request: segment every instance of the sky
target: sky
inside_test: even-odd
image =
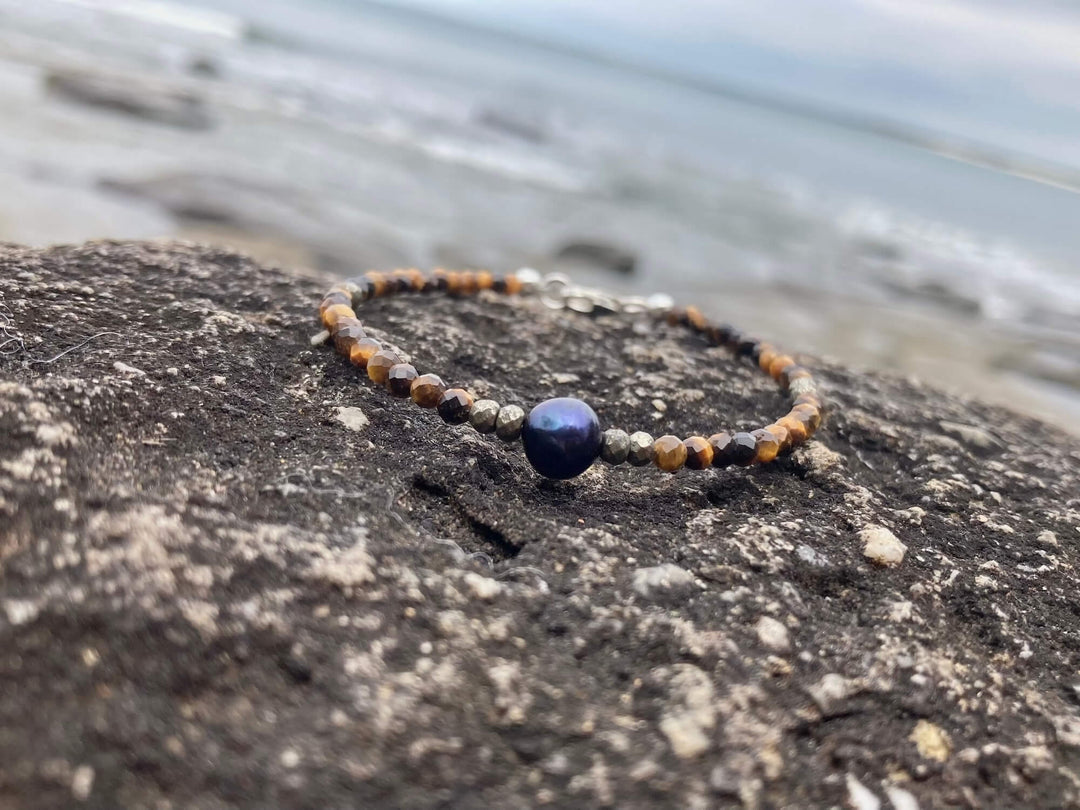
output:
[[[1021,3],[998,0],[696,0],[665,0],[664,4],[642,0],[513,0],[391,0],[393,4],[422,8],[440,14],[687,75],[948,134],[1080,170],[1080,14],[1080,4],[1042,0]]]

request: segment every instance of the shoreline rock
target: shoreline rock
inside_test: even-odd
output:
[[[431,806],[806,807],[881,802],[993,807],[1076,805],[1080,707],[1072,686],[1080,659],[1076,573],[1080,560],[1080,441],[1039,422],[892,377],[814,363],[837,408],[816,441],[770,467],[677,474],[596,466],[574,482],[539,482],[519,452],[375,391],[328,348],[309,345],[322,285],[217,249],[185,244],[99,243],[43,250],[0,247],[0,298],[25,349],[0,359],[0,798],[14,806]],[[364,314],[371,330],[444,378],[522,405],[556,394],[586,397],[609,425],[685,433],[766,420],[782,403],[771,383],[674,329],[552,313],[534,301],[408,300],[376,302]],[[907,552],[888,568],[866,559],[860,534],[870,525],[901,539]]]

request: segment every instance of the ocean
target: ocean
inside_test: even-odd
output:
[[[1080,200],[1074,176],[915,129],[888,127],[702,82],[676,80],[657,71],[397,7],[342,0],[204,0],[199,4],[113,0],[0,0],[0,239],[41,245],[102,237],[147,238],[166,236],[222,241],[305,272],[339,275],[385,266],[475,265],[570,270],[583,279],[627,292],[666,291],[788,346],[919,377],[1074,425],[1080,412]]]

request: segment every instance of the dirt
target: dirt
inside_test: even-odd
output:
[[[456,426],[374,388],[329,348],[310,344],[322,282],[258,264],[237,254],[186,244],[94,243],[40,251],[4,246],[0,254],[0,570],[0,807],[750,807],[1063,807],[1080,805],[1080,485],[1080,442],[1053,427],[904,379],[812,361],[834,407],[818,438],[783,461],[760,468],[665,474],[653,469],[597,466],[569,483],[539,480],[516,447]],[[400,299],[374,303],[360,314],[371,332],[404,350],[419,367],[506,403],[531,404],[554,394],[585,397],[609,426],[686,434],[759,424],[782,410],[783,399],[767,379],[675,328],[549,311],[533,300]]]

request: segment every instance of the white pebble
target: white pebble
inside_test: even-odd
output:
[[[789,650],[791,645],[788,631],[785,625],[772,617],[762,616],[756,624],[756,632],[762,644],[775,651],[781,652]]]
[[[871,525],[859,531],[859,537],[863,544],[863,555],[879,565],[888,566],[897,566],[903,561],[907,548],[890,530],[881,526]]]

